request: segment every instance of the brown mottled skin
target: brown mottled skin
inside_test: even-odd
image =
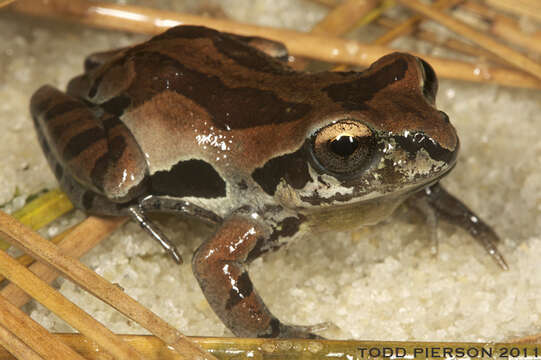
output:
[[[287,53],[281,44],[258,38],[235,36],[196,26],[178,26],[137,46],[91,55],[85,63],[85,73],[71,81],[65,93],[50,86],[42,86],[31,98],[31,111],[42,147],[61,185],[76,206],[90,213],[114,215],[129,214],[163,244],[158,230],[143,214],[147,211],[163,211],[199,217],[218,225],[217,233],[199,248],[192,259],[193,270],[209,303],[221,320],[238,336],[279,337],[317,337],[307,327],[284,324],[272,315],[253,287],[245,267],[253,259],[306,232],[369,225],[385,219],[404,201],[434,215],[452,217],[454,223],[469,230],[492,253],[497,235],[485,236],[490,228],[479,227],[480,219],[473,223],[467,209],[458,200],[439,190],[438,180],[454,167],[459,144],[458,138],[446,115],[435,107],[437,80],[430,66],[417,57],[398,53],[387,55],[362,72],[327,72],[311,74],[293,71],[281,59],[287,59]]]

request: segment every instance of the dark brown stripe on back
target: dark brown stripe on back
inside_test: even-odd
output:
[[[370,75],[366,76],[361,76],[357,79],[353,81],[335,84],[327,87],[321,90],[326,92],[331,99],[341,104],[345,109],[352,110],[367,110],[367,102],[372,99],[374,95],[386,87],[397,81],[401,80],[405,77],[408,67],[406,60],[400,58],[395,61],[387,65]]]
[[[130,96],[134,100],[132,106],[137,106],[149,100],[149,94],[156,94],[164,90],[174,91],[192,100],[203,107],[212,115],[214,125],[220,129],[236,129],[297,121],[309,113],[312,108],[309,104],[303,103],[288,102],[281,99],[272,91],[249,87],[227,87],[219,77],[208,75],[186,67],[174,58],[158,52],[139,52],[136,59],[136,72],[143,72],[153,68],[156,76],[139,77],[133,82],[127,91]],[[183,74],[178,77],[174,74]]]
[[[293,71],[293,70],[285,66],[282,62],[247,44],[248,38],[244,41],[238,39],[235,35],[224,34],[219,37],[215,36],[211,38],[215,47],[222,53],[244,67],[258,71],[272,74],[285,75]]]

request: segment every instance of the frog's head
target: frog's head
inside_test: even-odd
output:
[[[328,113],[311,122],[303,147],[291,156],[291,169],[284,173],[276,187],[275,195],[285,206],[306,209],[329,206],[352,204],[379,199],[401,198],[436,181],[450,171],[455,163],[459,144],[457,135],[446,114],[436,109],[434,102],[437,90],[437,80],[432,67],[422,60],[409,54],[391,54],[380,59],[363,73],[343,73],[344,81],[336,82],[322,89],[333,101],[340,104],[340,110]]]

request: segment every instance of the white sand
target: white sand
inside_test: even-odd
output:
[[[441,80],[438,102],[440,108],[447,112],[458,131],[462,145],[458,167],[442,182],[445,186],[491,223],[503,239],[501,246],[511,270],[503,273],[475,242],[462,231],[445,224],[440,225],[440,250],[436,260],[429,255],[427,231],[420,217],[401,208],[390,221],[355,234],[328,234],[305,239],[256,261],[249,267],[252,279],[273,312],[283,321],[298,324],[312,324],[329,321],[337,326],[321,334],[330,338],[352,338],[372,340],[431,340],[494,341],[540,332],[541,258],[541,122],[541,92]],[[56,184],[37,143],[28,110],[28,101],[33,91],[46,82],[63,88],[70,78],[80,73],[85,55],[92,52],[130,44],[144,37],[18,17],[0,13],[0,159],[0,202],[8,212],[21,205],[27,196],[45,188],[54,188]],[[88,265],[188,335],[231,335],[208,306],[192,274],[190,265],[175,266],[156,244],[134,224],[130,223],[83,258]],[[229,16],[239,20],[306,30],[324,14],[324,9],[312,5],[307,9],[298,8],[290,1],[231,1],[221,1]],[[67,281],[59,281],[61,291],[116,332],[139,333],[143,331],[98,301],[84,294]],[[161,223],[187,260],[202,241],[212,233],[212,229],[170,217]],[[37,304],[28,308],[34,318],[54,331],[68,331],[68,327]],[[53,234],[61,227],[82,219],[82,213],[74,213],[44,232]],[[195,1],[184,6],[177,0],[175,9],[196,9]]]

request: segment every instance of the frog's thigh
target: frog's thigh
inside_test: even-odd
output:
[[[64,93],[50,86],[44,86],[33,95],[31,101],[31,111],[42,147],[58,179],[67,174],[83,186],[116,202],[126,201],[136,196],[141,192],[146,172],[146,166],[142,152],[127,128],[117,117],[105,113],[99,109],[91,108],[85,102]]]
[[[317,336],[310,333],[310,327],[286,325],[280,322],[269,310],[254,288],[249,276],[245,269],[245,265],[257,243],[266,233],[262,225],[249,219],[239,216],[233,216],[225,221],[214,236],[197,250],[193,257],[192,268],[207,300],[217,315],[235,335],[245,337],[301,337],[312,338]]]

